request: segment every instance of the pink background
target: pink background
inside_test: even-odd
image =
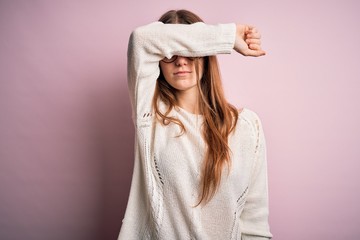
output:
[[[199,14],[209,23],[237,22],[254,24],[261,30],[266,57],[253,59],[234,54],[220,57],[226,94],[233,104],[250,108],[259,114],[264,125],[268,149],[271,230],[277,240],[329,239],[348,240],[359,239],[360,197],[360,151],[359,142],[360,128],[359,85],[360,75],[359,57],[360,51],[360,3],[354,0],[332,1],[319,0],[287,1],[283,0],[263,1],[157,1],[134,0],[112,1],[22,1],[0,1],[0,239],[56,240],[71,239],[116,239],[127,202],[133,163],[133,138],[134,130],[131,119],[126,81],[126,52],[128,36],[134,27],[154,21],[167,9],[186,8]]]

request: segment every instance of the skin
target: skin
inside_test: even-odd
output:
[[[189,112],[196,114],[200,114],[197,109],[198,93],[197,78],[195,68],[195,61],[189,59],[189,58],[179,56],[173,63],[165,63],[160,60],[160,67],[167,82],[177,90],[176,94],[178,102],[178,106]],[[236,37],[234,46],[234,50],[244,56],[258,57],[267,54],[261,48],[261,35],[255,27],[247,25],[236,24]],[[203,58],[199,58],[201,67],[203,63]],[[202,68],[200,68],[200,76],[202,76]]]

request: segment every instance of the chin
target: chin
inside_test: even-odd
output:
[[[175,89],[177,89],[179,91],[185,91],[193,89],[197,86],[196,85],[194,86],[176,86]]]

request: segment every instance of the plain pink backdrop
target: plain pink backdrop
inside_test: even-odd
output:
[[[144,1],[123,0],[119,1],[47,1],[43,0],[31,1],[0,1],[0,239],[58,240],[69,239],[117,239],[128,197],[133,163],[133,129],[126,83],[126,52],[128,36],[135,27],[154,21],[166,10],[184,8],[195,11],[209,23],[241,22],[256,25],[263,34],[263,46],[268,55],[261,58],[246,58],[236,54],[219,56],[227,99],[239,107],[245,106],[258,113],[264,125],[268,150],[271,230],[277,240],[329,239],[340,240],[359,240],[360,196],[360,149],[359,144],[360,128],[359,85],[360,75],[359,57],[360,51],[360,3],[354,0],[254,1]]]

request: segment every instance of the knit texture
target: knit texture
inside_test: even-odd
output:
[[[156,82],[159,75],[159,62],[162,58],[177,55],[196,57],[228,53],[233,49],[235,37],[235,24],[207,25],[201,22],[189,25],[179,24],[164,24],[156,22],[136,29],[131,35],[128,48],[128,84],[136,132],[135,141],[135,158],[132,182],[127,208],[118,240],[145,239],[234,239],[256,240],[272,238],[268,223],[268,198],[266,152],[265,140],[260,120],[256,113],[246,108],[240,113],[236,129],[229,136],[229,145],[231,149],[231,166],[224,169],[219,189],[209,203],[195,207],[199,199],[201,173],[201,169],[206,148],[201,129],[203,122],[203,117],[188,112],[178,107],[172,110],[171,115],[177,118],[184,124],[186,132],[179,136],[181,130],[178,125],[171,123],[165,127],[155,117],[151,106]]]

